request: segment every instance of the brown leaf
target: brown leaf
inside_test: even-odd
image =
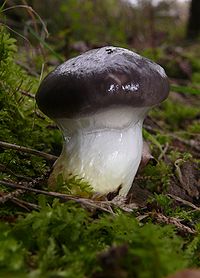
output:
[[[191,202],[195,202],[198,205],[200,202],[199,200],[200,196],[200,173],[198,163],[191,161],[186,161],[188,162],[184,162],[180,165],[176,165],[176,169],[175,172],[176,176],[172,177],[170,186],[167,193],[177,196],[183,199]]]
[[[155,162],[156,160],[151,154],[150,148],[147,142],[145,140],[143,143],[142,156],[138,171],[140,171],[147,165],[150,160],[153,160]]]
[[[194,269],[188,269],[180,271],[175,274],[168,277],[169,278],[200,278],[200,270]]]

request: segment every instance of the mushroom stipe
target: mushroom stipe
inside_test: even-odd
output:
[[[49,179],[49,188],[55,188],[57,176],[61,174],[66,181],[71,174],[82,178],[88,182],[96,193],[105,194],[116,191],[121,184],[119,195],[124,197],[128,194],[141,161],[143,144],[142,133],[143,120],[150,109],[167,98],[169,91],[169,82],[164,70],[157,64],[127,49],[109,46],[88,51],[61,64],[43,80],[36,95],[36,100],[39,107],[44,113],[55,121],[63,134],[63,149],[61,155],[55,163]]]

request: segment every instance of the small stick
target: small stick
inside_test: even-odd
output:
[[[197,151],[200,151],[200,147],[198,143],[194,140],[190,139],[192,140],[187,140],[180,137],[175,134],[171,133],[166,133],[165,135],[169,136],[175,139],[176,140],[177,140],[187,146],[188,146]],[[163,134],[163,131],[161,130],[155,129],[148,125],[145,125],[144,123],[144,128],[149,132],[154,134],[158,132],[162,134]]]
[[[149,213],[149,217],[150,216],[156,219],[159,223],[163,223],[173,225],[180,231],[184,233],[194,234],[197,232],[193,229],[192,229],[189,227],[181,223],[180,220],[174,217],[168,217],[160,213],[158,213],[152,212],[154,213]]]
[[[167,142],[163,150],[160,155],[159,154],[158,160],[161,160],[165,155],[169,147],[169,143]]]
[[[177,140],[186,145],[196,150],[196,151],[200,151],[200,147],[196,141],[194,140],[188,140],[181,138],[178,136],[174,134],[170,133],[169,132],[169,136],[170,136],[176,140]]]
[[[33,181],[33,179],[29,177],[28,177],[18,174],[15,173],[5,165],[4,165],[0,163],[0,171],[9,173],[14,176],[18,178],[27,180],[28,181]]]
[[[103,210],[103,211],[108,212],[113,214],[113,213],[110,209],[109,202],[106,204],[99,201],[97,202],[96,200],[96,202],[92,200],[87,199],[78,197],[76,197],[69,195],[56,192],[52,192],[36,189],[28,187],[10,182],[0,180],[0,184],[14,188],[15,188],[32,192],[37,194],[41,194],[58,198],[65,201],[71,200],[81,204],[82,205],[88,207],[88,206],[91,207]],[[101,205],[105,204],[107,208],[106,208]]]
[[[0,141],[0,147],[8,149],[11,149],[19,151],[24,153],[28,153],[42,157],[47,160],[50,161],[55,161],[57,158],[58,157],[44,152],[29,148],[21,146],[15,144],[11,144],[6,142]]]
[[[29,202],[23,201],[25,200],[21,200],[19,199],[14,197],[14,198],[11,199],[12,202],[29,211],[31,210],[29,209],[35,210],[39,210],[40,208],[41,207],[37,205]]]
[[[2,195],[0,198],[0,203],[4,204],[6,202],[10,200],[11,202],[14,198],[18,197],[26,192],[25,190],[21,189],[16,189],[15,191],[3,194]],[[30,180],[28,184],[26,181],[25,186],[26,186],[30,188],[30,187],[34,187],[36,185],[37,181],[30,178],[31,182]],[[6,183],[6,180],[5,181]]]
[[[173,199],[181,203],[194,209],[195,210],[200,211],[200,207],[198,207],[192,203],[179,197],[172,194],[168,194],[166,195]]]
[[[27,72],[33,76],[38,77],[38,74],[31,69],[30,67],[18,60],[15,61],[16,63],[17,64],[24,68]]]
[[[12,192],[7,193],[6,191],[4,195],[3,193],[1,197],[0,195],[0,203],[4,204],[6,202],[10,200],[11,201],[15,199],[17,200],[16,196],[17,197],[19,197],[19,196],[24,194],[26,191],[22,189],[17,189]],[[42,180],[44,179],[42,178],[38,178],[34,180],[32,178],[28,178],[30,179],[29,182],[20,182],[20,184],[25,185],[25,187],[31,188],[35,186]],[[8,182],[10,181],[4,180],[4,182]],[[13,184],[15,184],[14,182]]]
[[[33,99],[35,99],[35,95],[34,95],[31,93],[21,89],[18,91],[23,95],[27,96]]]
[[[4,195],[3,194],[0,198],[0,203],[4,204],[6,201],[11,200],[16,197],[24,193],[24,190],[20,189],[15,190],[14,192],[8,193]]]

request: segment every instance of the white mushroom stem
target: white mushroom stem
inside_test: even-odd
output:
[[[66,180],[71,175],[77,176],[87,181],[97,193],[104,194],[115,191],[120,187],[119,196],[126,196],[131,186],[141,160],[143,143],[142,134],[142,124],[148,108],[114,107],[114,108],[100,112],[94,115],[77,119],[57,119],[55,120],[63,132],[64,138],[64,143],[62,153],[56,162],[49,181],[51,186],[56,181],[56,177],[61,173]]]

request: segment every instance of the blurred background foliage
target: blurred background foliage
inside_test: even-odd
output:
[[[98,0],[58,0],[52,1],[47,0],[41,1],[37,0],[27,1],[13,1],[11,0],[6,2],[5,7],[13,7],[18,4],[30,5],[44,20],[51,35],[51,40],[58,43],[62,41],[63,51],[70,47],[74,42],[83,41],[89,46],[100,46],[112,43],[131,45],[134,47],[143,48],[159,45],[163,42],[167,42],[177,40],[184,35],[184,30],[188,7],[188,3],[181,3],[175,0],[163,0],[154,5],[154,1],[146,0],[140,0],[132,2],[125,0],[106,0],[102,1]],[[27,35],[31,28],[34,29],[38,21],[30,18],[30,13],[26,10],[16,8],[6,12],[8,25],[24,31],[24,35]],[[177,31],[175,35],[173,31]]]
[[[6,0],[4,7],[4,12],[1,16],[1,22],[4,23],[14,30],[15,34],[19,32],[18,40],[20,47],[24,46],[24,51],[28,52],[26,64],[35,69],[35,63],[39,73],[41,69],[41,63],[45,63],[54,66],[68,58],[92,48],[99,47],[106,45],[113,45],[130,48],[164,65],[167,72],[171,77],[180,78],[188,78],[199,82],[200,61],[193,58],[191,54],[196,45],[196,54],[200,53],[198,45],[198,31],[191,38],[189,28],[197,28],[190,24],[189,15],[189,11],[191,11],[191,5],[190,1],[168,0],[157,1],[149,0],[77,0],[46,0],[42,1],[38,0],[24,0],[20,1]],[[43,24],[46,24],[49,34],[45,29]],[[31,44],[34,48],[29,48]]]

